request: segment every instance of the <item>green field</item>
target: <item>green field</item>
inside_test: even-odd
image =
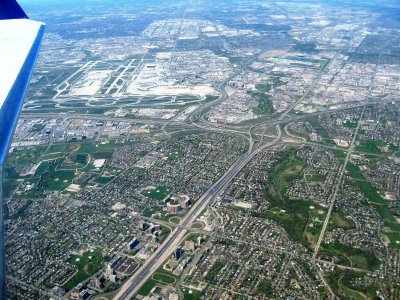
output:
[[[175,278],[170,276],[170,275],[165,274],[156,272],[152,277],[154,280],[159,281],[166,284],[171,284],[175,283],[176,279]]]
[[[316,174],[307,174],[305,177],[307,181],[315,181],[324,182],[326,178],[326,175]]]
[[[159,268],[150,279],[146,281],[144,285],[139,289],[138,294],[144,296],[148,295],[149,293],[155,285],[160,283],[162,284],[166,284],[171,285],[175,283],[178,277],[167,271],[162,268]]]
[[[400,233],[398,232],[383,232],[383,234],[387,236],[390,241],[390,243],[389,245],[391,248],[400,249]]]
[[[294,151],[289,151],[282,154],[282,158],[278,164],[273,168],[271,176],[273,180],[274,185],[281,194],[284,194],[288,188],[292,187],[292,182],[293,180],[302,178],[302,171],[304,167],[304,162],[298,160]]]
[[[88,155],[79,153],[74,155],[72,160],[74,161],[72,162],[78,163],[76,164],[86,165],[88,161]]]
[[[192,241],[196,244],[197,244],[197,241],[198,237],[201,237],[203,241],[204,242],[208,240],[209,236],[208,236],[204,234],[196,233],[192,233],[188,235],[187,235],[185,239],[185,240]]]
[[[147,207],[142,210],[141,215],[145,217],[151,217],[152,215],[153,214],[159,211],[160,211],[162,210],[158,207]]]
[[[20,177],[19,174],[15,168],[11,166],[6,166],[3,170],[3,177],[7,179],[18,179]]]
[[[383,141],[369,140],[365,140],[367,141],[362,141],[358,146],[357,144],[356,150],[362,152],[378,154],[384,152],[379,149],[382,147],[388,146],[390,152],[398,150],[398,146],[392,145],[394,144],[389,144]]]
[[[381,217],[385,222],[386,225],[395,231],[400,231],[400,225],[395,218],[392,212],[388,207],[386,200],[384,200],[376,190],[365,178],[358,167],[352,163],[350,161],[347,165],[347,169],[349,176],[355,179],[354,183],[364,194],[367,198],[374,206]]]
[[[321,207],[311,201],[299,200],[290,200],[286,196],[282,202],[276,203],[280,206],[273,206],[268,212],[266,216],[267,218],[275,221],[284,228],[290,237],[294,240],[300,242],[313,249],[316,243],[322,228],[322,225],[326,215],[326,211]],[[271,198],[266,198],[270,201]]]
[[[155,285],[159,283],[157,281],[150,278],[151,279],[148,279],[140,289],[139,288],[138,294],[144,296],[148,295]]]
[[[184,296],[183,300],[196,300],[200,299],[201,295],[202,295],[202,291],[195,290],[195,289],[184,288],[182,289]]]
[[[359,122],[352,122],[348,120],[342,124],[344,126],[350,128],[356,128],[358,123]]]
[[[365,273],[350,271],[345,271],[337,268],[327,275],[326,279],[328,283],[339,298],[340,299],[376,299],[376,293],[377,287],[376,283],[372,282],[367,286],[359,286],[355,284],[356,279],[364,277]]]
[[[183,157],[183,153],[179,151],[176,151],[169,153],[168,158],[169,161],[173,161],[177,160],[182,157]]]
[[[346,218],[342,212],[333,212],[331,215],[330,221],[328,226],[328,230],[331,231],[336,228],[341,228],[345,230],[353,229],[355,228],[355,224],[354,221],[348,218]]]
[[[73,288],[78,284],[84,281],[94,274],[102,268],[104,263],[104,260],[101,254],[101,249],[97,249],[92,252],[87,252],[80,256],[73,255],[70,259],[70,263],[76,266],[78,271],[75,276],[74,276],[65,284],[65,288],[69,290]]]
[[[26,193],[31,197],[38,197],[42,196],[44,191],[50,190],[54,190],[59,191],[64,189],[71,184],[75,176],[74,171],[70,170],[57,170],[57,168],[62,161],[60,160],[53,161],[42,162],[36,171],[35,175],[28,179],[27,180],[35,185],[35,187]]]
[[[7,164],[10,165],[14,166],[14,167],[22,165],[32,165],[38,161],[40,157],[44,152],[46,148],[46,146],[36,146],[28,148],[21,150],[14,150],[14,152],[9,155],[7,160]]]
[[[50,147],[48,153],[61,153],[63,154],[68,153],[74,150],[79,148],[79,144],[73,143],[63,143],[61,144],[55,144]]]
[[[56,152],[52,153],[50,153],[46,154],[41,157],[41,160],[47,160],[58,159],[63,158],[66,153]]]
[[[172,189],[168,187],[162,186],[161,186],[154,188],[150,188],[142,190],[141,193],[143,196],[156,200],[160,201],[167,197],[172,191]]]
[[[310,248],[314,247],[321,229],[326,214],[325,209],[311,201],[290,199],[286,194],[287,189],[291,187],[293,180],[302,178],[302,171],[305,164],[297,158],[294,150],[290,150],[280,155],[279,162],[271,169],[269,185],[265,192],[266,199],[272,206],[265,215],[253,212],[251,214],[256,217],[264,217],[273,220],[283,227],[291,238],[296,241],[301,243]]]
[[[317,116],[313,116],[308,119],[308,121],[314,129],[319,136],[323,139],[324,143],[331,145],[335,145],[334,141],[331,138],[328,132],[320,123]]]
[[[253,99],[257,101],[258,105],[257,106],[253,108],[253,112],[258,115],[268,115],[273,113],[274,111],[273,103],[271,97],[264,92],[254,91],[253,91],[249,93]]]
[[[110,152],[114,149],[116,145],[116,141],[115,140],[111,140],[108,142],[103,143],[98,141],[96,143],[95,141],[89,142],[83,142],[79,143],[80,146],[78,151],[77,152],[81,154],[91,154],[95,156],[99,153],[98,155],[105,155],[110,156],[110,154],[106,154],[104,153]]]
[[[358,268],[373,271],[379,268],[380,264],[379,260],[374,253],[349,246],[343,244],[338,241],[334,241],[336,242],[328,244],[323,244],[322,248],[325,254],[331,254],[334,256],[338,255],[341,260],[341,264],[347,265]]]
[[[60,166],[59,169],[68,170],[73,170],[82,169],[86,166],[89,161],[89,155],[85,154],[77,153],[66,157],[63,162]]]
[[[99,184],[103,184],[104,185],[108,183],[113,179],[115,178],[113,177],[104,177],[100,176],[98,177],[94,180],[92,181]]]
[[[179,224],[181,219],[178,217],[171,217],[169,220],[169,222],[176,223],[174,224]]]
[[[200,229],[204,228],[204,223],[198,222],[194,222],[196,223],[193,223],[191,227],[196,229]]]

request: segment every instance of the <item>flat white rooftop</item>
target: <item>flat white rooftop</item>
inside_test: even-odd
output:
[[[0,109],[1,109],[20,71],[37,36],[42,23],[40,22],[34,21],[27,19],[17,19],[13,20],[0,20]]]

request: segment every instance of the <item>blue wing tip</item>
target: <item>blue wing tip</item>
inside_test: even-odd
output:
[[[29,18],[17,2],[16,0],[0,0],[0,20],[13,19],[20,19]]]

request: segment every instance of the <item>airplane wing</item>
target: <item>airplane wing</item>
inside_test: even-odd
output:
[[[44,32],[44,24],[36,21],[30,20],[15,0],[1,0],[0,3],[0,166],[4,165],[5,160],[22,105],[24,98],[30,79]]]
[[[5,269],[4,250],[4,216],[2,190],[2,171],[9,147],[23,102],[44,32],[44,24],[40,22],[29,20],[27,16],[15,0],[0,0],[0,299],[6,299]]]

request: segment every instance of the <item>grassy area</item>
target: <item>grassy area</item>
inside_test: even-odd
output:
[[[85,165],[86,165],[88,161],[88,155],[79,153],[77,154],[75,154],[72,160],[74,160],[72,161],[78,164]]]
[[[64,170],[60,171],[59,170],[52,172],[51,173],[47,181],[44,181],[42,186],[45,190],[49,189],[50,190],[61,190],[71,184],[75,176],[74,171],[70,170]]]
[[[104,151],[102,152],[97,152],[93,154],[93,158],[96,159],[110,159],[112,158],[113,152],[111,151]]]
[[[50,147],[48,153],[61,153],[63,154],[68,153],[74,150],[74,149],[78,149],[79,145],[80,144],[72,143],[63,143],[61,144],[55,144]]]
[[[178,217],[172,217],[168,220],[171,222],[177,224],[179,224],[181,219]]]
[[[114,180],[114,177],[104,177],[100,176],[98,177],[94,180],[93,181],[93,182],[105,185],[105,184],[109,183],[113,178]]]
[[[18,179],[20,177],[19,174],[14,167],[10,166],[6,166],[3,170],[3,174],[4,178],[9,179]]]
[[[85,154],[78,153],[76,154],[72,154],[72,155],[65,158],[62,163],[57,169],[68,170],[87,169],[85,167],[87,164],[89,160],[89,155]]]
[[[360,292],[353,290],[349,288],[342,284],[340,284],[340,287],[342,291],[349,299],[360,300],[365,300],[366,298],[366,296]]]
[[[197,244],[198,238],[201,237],[203,241],[203,242],[208,240],[209,236],[208,236],[204,234],[192,233],[188,235],[185,240],[192,241],[196,244]]]
[[[313,181],[324,182],[326,178],[326,175],[318,174],[307,174],[305,177],[308,182]]]
[[[300,242],[311,249],[314,247],[321,230],[326,213],[325,209],[312,201],[290,199],[286,194],[287,189],[292,185],[293,180],[302,178],[302,171],[305,164],[297,158],[295,150],[290,150],[280,155],[282,156],[278,163],[272,168],[270,175],[270,179],[268,187],[265,192],[266,200],[271,203],[271,208],[265,213],[260,213],[252,212],[251,214],[256,217],[263,217],[273,220],[283,227],[291,238],[295,241]]]
[[[158,282],[155,280],[150,278],[150,279],[145,282],[143,286],[139,289],[138,294],[144,296],[148,295],[153,288]]]
[[[342,124],[344,126],[350,128],[356,128],[358,123],[356,122],[352,122],[348,120]]]
[[[26,148],[22,150],[14,150],[14,152],[9,155],[7,161],[7,165],[17,166],[24,165],[31,165],[37,162],[45,150],[47,146],[33,146],[35,147]]]
[[[271,97],[264,92],[257,91],[253,91],[251,92],[250,93],[251,97],[256,100],[258,104],[253,110],[254,113],[260,115],[265,115],[272,114],[274,111],[273,103]]]
[[[169,153],[168,158],[169,161],[173,161],[177,160],[182,157],[183,157],[183,153],[179,151],[177,151]]]
[[[289,151],[285,153],[284,152],[283,157],[277,165],[273,169],[271,176],[273,180],[274,185],[281,194],[284,194],[288,188],[292,187],[292,181],[296,179],[300,179],[302,176],[302,171],[305,163],[297,159],[296,155],[294,151]]]
[[[66,153],[57,152],[53,152],[55,153],[50,153],[46,154],[41,157],[41,160],[49,160],[63,158],[65,154]]]
[[[266,217],[277,222],[281,226],[285,229],[288,234],[292,239],[305,245],[313,249],[316,243],[321,230],[324,218],[325,218],[326,212],[323,208],[310,201],[300,200],[291,200],[285,197],[280,202],[266,198],[271,202],[273,201],[280,206],[273,207],[267,214]]]
[[[328,230],[331,231],[336,228],[341,228],[345,230],[353,229],[355,228],[355,224],[353,220],[350,219],[345,217],[343,212],[333,212],[331,216],[329,225],[328,226]]]
[[[392,248],[399,249],[400,249],[400,233],[398,232],[383,232],[384,235],[387,236],[390,242],[389,246]]]
[[[110,141],[102,143],[103,142],[96,141],[88,142],[84,142],[80,143],[80,147],[79,148],[78,153],[83,154],[91,154],[96,155],[96,153],[103,153],[99,155],[101,155],[105,153],[105,152],[109,152],[114,149],[116,145],[116,141],[114,140],[110,140]],[[109,154],[106,155],[109,156]]]
[[[64,189],[71,184],[73,179],[75,178],[74,171],[70,170],[55,170],[62,161],[60,160],[54,160],[41,163],[36,172],[34,176],[27,180],[35,185],[34,189],[33,189],[26,193],[31,197],[38,197],[42,196],[44,191],[50,190],[54,190],[59,191]]]
[[[141,213],[142,216],[146,217],[150,217],[155,213],[161,210],[157,207],[146,207],[146,209],[145,207]]]
[[[366,275],[364,274],[366,273],[350,271],[346,271],[338,269],[336,269],[327,275],[326,280],[337,296],[341,299],[376,299],[376,295],[377,285],[373,282],[366,286],[359,286],[355,284],[356,280]]]
[[[141,193],[142,195],[152,199],[161,201],[162,200],[168,196],[172,191],[172,189],[168,187],[162,186],[158,186],[160,187],[144,189]]]
[[[183,299],[186,300],[196,300],[200,299],[201,295],[202,295],[202,291],[196,290],[194,289],[184,288],[182,289],[184,297]]]
[[[334,141],[330,138],[330,136],[328,132],[320,123],[317,116],[313,116],[309,118],[308,121],[314,129],[318,135],[322,138],[325,144],[334,145],[335,145]]]
[[[364,194],[367,198],[375,207],[377,211],[384,221],[386,225],[395,231],[400,231],[400,225],[395,218],[392,212],[389,208],[387,203],[380,195],[376,190],[365,178],[358,167],[352,163],[350,161],[347,165],[347,169],[349,176],[355,179],[354,183]]]
[[[156,272],[152,277],[154,280],[162,282],[166,284],[172,284],[176,282],[176,280],[175,278],[163,273]]]
[[[204,224],[200,222],[197,222],[193,223],[191,227],[196,229],[200,229],[204,228]]]
[[[92,252],[90,251],[85,253],[81,256],[73,255],[70,259],[70,263],[76,266],[79,271],[65,284],[65,288],[69,290],[73,288],[78,284],[84,281],[101,269],[104,263],[104,260],[101,254],[101,249],[97,249]]]
[[[379,260],[374,253],[356,248],[347,245],[341,244],[338,240],[333,243],[329,244],[323,244],[322,248],[325,253],[330,253],[334,255],[337,254],[345,258],[350,266],[362,269],[369,270],[373,271],[379,268],[380,264]],[[343,259],[340,263],[346,263]]]
[[[175,283],[177,278],[176,276],[169,272],[161,268],[159,268],[151,278],[145,282],[145,284],[139,289],[138,294],[144,296],[148,295],[153,288],[154,287],[159,283],[163,284],[162,283],[168,284],[170,285]]]
[[[362,152],[378,154],[384,152],[380,149],[383,147],[388,147],[390,151],[394,151],[398,150],[398,147],[392,144],[389,144],[383,141],[371,140],[366,140],[357,145],[356,150]]]

